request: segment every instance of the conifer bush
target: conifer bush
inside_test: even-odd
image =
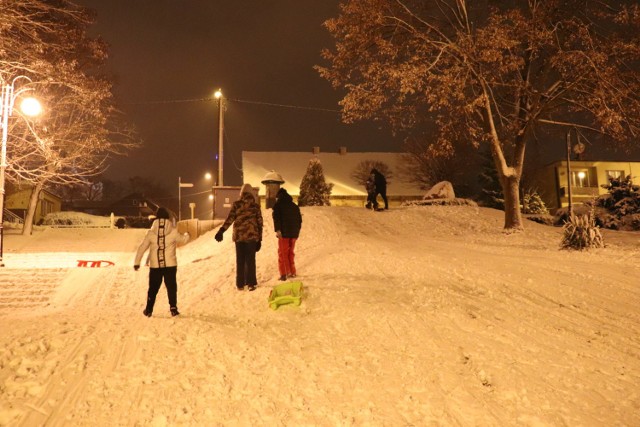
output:
[[[601,185],[608,190],[608,194],[598,198],[595,204],[599,207],[606,210],[606,214],[602,216],[601,221],[604,228],[619,230],[640,230],[640,222],[638,218],[640,217],[640,186],[633,184],[632,177],[628,175],[629,176],[610,179],[608,185]]]
[[[305,174],[300,185],[300,192],[298,200],[298,206],[330,206],[330,197],[333,184],[329,183],[326,183],[322,165],[318,158],[312,158],[310,161]]]
[[[522,200],[522,214],[529,214],[548,215],[549,212],[545,204],[540,195],[537,191],[533,190],[529,190],[524,193]]]

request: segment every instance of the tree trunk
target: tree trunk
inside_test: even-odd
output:
[[[507,231],[520,231],[524,229],[520,207],[520,196],[519,192],[520,184],[520,176],[510,175],[501,178],[504,197],[505,213],[504,229]]]
[[[33,229],[33,225],[35,214],[39,200],[39,196],[43,188],[43,183],[38,183],[33,186],[28,207],[27,214],[25,218],[24,223],[22,234],[24,235],[28,235],[32,234]]]

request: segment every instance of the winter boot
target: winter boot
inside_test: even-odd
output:
[[[174,317],[180,314],[178,311],[177,307],[170,307],[171,316]]]
[[[152,311],[147,309],[146,307],[143,311],[143,314],[147,317],[151,317],[152,315]]]

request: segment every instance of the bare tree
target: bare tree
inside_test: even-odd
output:
[[[14,121],[11,131],[12,139],[6,154],[11,161],[7,170],[9,179],[31,183],[33,190],[23,233],[30,233],[40,191],[47,185],[68,185],[85,183],[87,179],[104,171],[108,158],[113,155],[120,155],[136,145],[131,129],[124,123],[114,104],[110,82],[103,72],[107,46],[99,40],[88,36],[87,29],[93,21],[87,11],[66,0],[3,0],[0,16],[0,29],[2,33],[0,44],[0,80],[6,81],[17,75],[23,75],[32,79],[32,87],[45,106],[45,115],[34,122]]]
[[[381,161],[371,160],[364,160],[359,163],[354,169],[351,173],[351,178],[359,184],[364,186],[370,174],[372,169],[377,169],[381,174],[385,176],[387,184],[390,184],[394,176],[393,172],[389,166],[385,163]]]
[[[466,141],[474,146],[487,145],[490,149],[505,196],[505,230],[517,230],[523,227],[519,206],[519,190],[527,143],[535,139],[536,131],[551,127],[581,128],[584,133],[606,135],[606,140],[628,148],[640,130],[640,81],[638,71],[640,56],[640,9],[636,1],[538,0],[487,0],[484,8],[470,9],[471,2],[463,0],[349,0],[341,3],[339,16],[325,23],[336,42],[335,49],[322,52],[329,65],[318,69],[334,86],[347,89],[342,104],[344,121],[375,119],[389,121],[396,130],[412,131],[433,122],[436,129],[432,146],[433,153],[452,153],[455,142]]]

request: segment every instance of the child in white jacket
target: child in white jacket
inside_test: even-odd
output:
[[[177,307],[177,262],[176,251],[177,245],[186,243],[190,238],[188,233],[181,235],[173,225],[167,208],[159,207],[156,213],[156,218],[137,250],[133,269],[138,270],[144,253],[149,249],[149,262],[150,266],[148,295],[146,306],[143,312],[146,317],[151,317],[157,294],[163,281],[167,289],[171,315],[175,316],[179,314]]]

